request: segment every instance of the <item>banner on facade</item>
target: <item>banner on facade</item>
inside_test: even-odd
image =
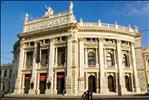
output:
[[[46,79],[46,75],[40,75],[40,81],[45,81]]]
[[[57,78],[64,78],[64,75],[57,75]]]

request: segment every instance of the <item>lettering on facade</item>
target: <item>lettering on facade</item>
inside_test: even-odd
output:
[[[27,30],[25,31],[34,31],[38,29],[47,28],[58,26],[63,25],[67,23],[68,23],[68,18],[66,17],[62,17],[64,18],[55,19],[51,19],[40,22],[35,23],[33,24],[27,25]]]

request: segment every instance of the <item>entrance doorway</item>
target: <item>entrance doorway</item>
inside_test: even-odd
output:
[[[115,78],[111,75],[109,75],[108,78],[108,87],[110,92],[115,92],[114,79]]]
[[[62,94],[64,89],[64,83],[65,81],[64,72],[58,72],[57,75],[57,92],[58,94]]]
[[[127,91],[131,91],[131,87],[130,84],[131,86],[130,78],[127,76],[125,76],[125,86],[127,90]]]
[[[45,94],[46,86],[46,73],[41,73],[40,76],[40,84],[39,88],[40,90],[40,94]]]
[[[27,94],[28,94],[30,87],[30,82],[31,74],[25,74],[24,89],[24,93]]]
[[[96,80],[95,76],[91,75],[88,77],[88,89],[93,92],[96,92]]]

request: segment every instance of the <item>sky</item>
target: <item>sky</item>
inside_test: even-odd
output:
[[[139,27],[139,31],[142,32],[142,47],[149,46],[149,1],[73,1],[74,6],[74,14],[76,17],[78,22],[79,21],[81,17],[85,22],[96,22],[100,19],[103,23],[115,24],[115,20],[119,25],[126,26],[128,26],[129,23],[133,28],[135,24]],[[55,13],[68,10],[69,5],[69,1],[1,1],[1,64],[12,63],[13,56],[12,52],[13,50],[13,46],[18,39],[17,35],[21,33],[23,30],[24,18],[26,11],[29,15],[29,18],[32,19],[37,18],[43,16],[46,10],[45,5],[49,6],[53,9]]]

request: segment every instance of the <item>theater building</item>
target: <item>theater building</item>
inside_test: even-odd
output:
[[[45,94],[50,95],[57,94],[61,94],[65,91],[67,95],[79,95],[88,90],[92,91],[97,94],[114,94],[123,93],[121,94],[130,93],[137,93],[141,91],[137,70],[135,46],[142,42],[138,39],[136,39],[136,34],[141,34],[138,30],[138,28],[136,25],[133,29],[129,24],[128,27],[118,25],[117,23],[111,24],[103,23],[99,20],[96,22],[83,22],[82,18],[78,23],[73,13],[73,3],[70,1],[69,10],[64,12],[56,13],[49,7],[43,16],[37,19],[29,20],[28,16],[30,15],[26,14],[24,24],[24,28],[23,32],[19,34],[19,40],[17,43],[17,50],[18,57],[16,61],[16,66],[18,63],[18,74],[16,80],[14,93],[19,94]],[[136,52],[142,52],[140,49]]]

